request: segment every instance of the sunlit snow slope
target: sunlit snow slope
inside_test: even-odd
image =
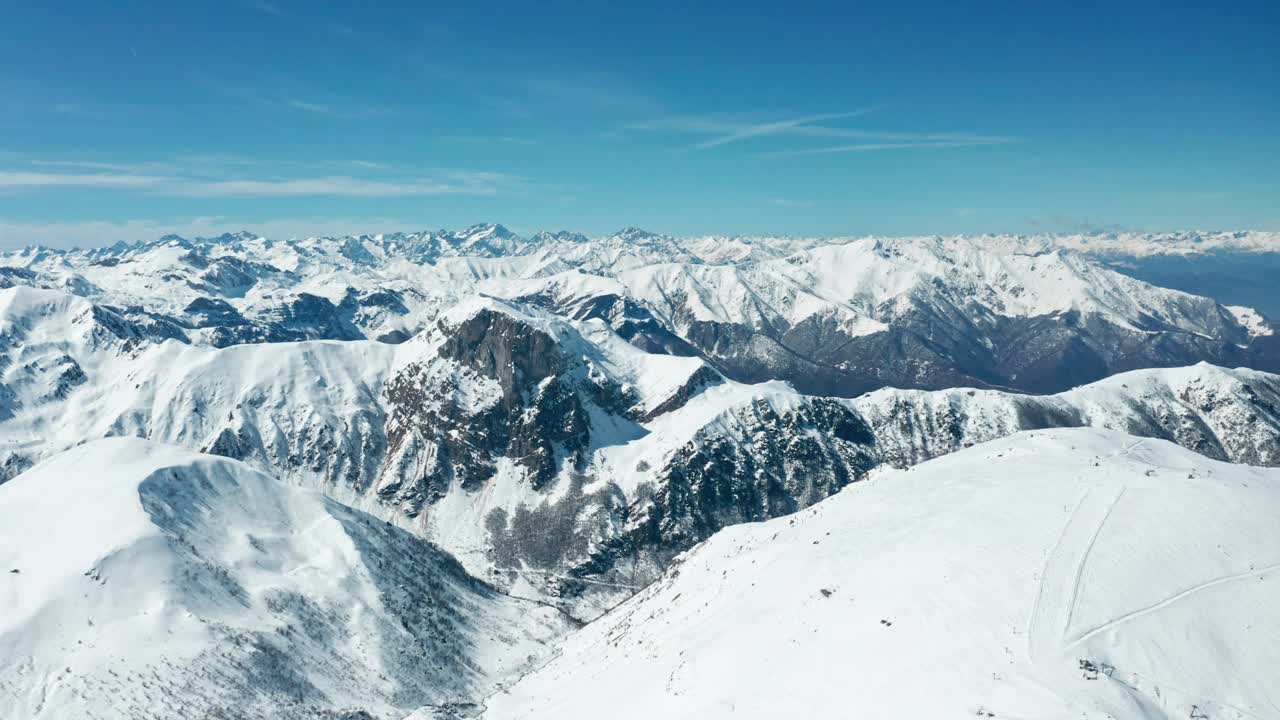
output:
[[[905,470],[885,470],[792,517],[728,528],[682,557],[663,579],[570,639],[553,662],[487,702],[486,720],[517,718],[1092,718],[1277,718],[1280,709],[1280,471],[1218,463],[1168,443],[1091,428],[1020,433]]]
[[[455,561],[412,535],[307,491],[285,485],[241,463],[136,439],[116,438],[92,442],[52,457],[0,488],[0,718],[16,720],[84,718],[228,718],[397,717],[420,705],[472,701],[527,668],[569,627],[554,610],[502,596],[466,575]]]

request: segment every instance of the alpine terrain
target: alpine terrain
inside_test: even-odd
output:
[[[1280,720],[1280,42],[1280,2],[1082,3],[765,3],[395,2],[65,0],[8,4],[0,30],[0,720]]]
[[[1280,623],[1268,614],[1273,471],[1280,461],[1280,338],[1264,311],[1136,280],[1111,251],[1133,247],[1181,248],[1186,236],[670,237],[632,228],[594,239],[565,231],[521,236],[495,224],[460,230],[275,240],[249,232],[76,250],[33,247],[0,256],[0,677],[0,718],[135,717],[460,718],[597,717],[608,697],[646,698],[609,716],[1170,717],[1269,718],[1277,701],[1265,680]],[[1197,235],[1246,253],[1280,240],[1267,233]]]

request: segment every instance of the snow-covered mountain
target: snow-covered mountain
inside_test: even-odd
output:
[[[1163,255],[1193,256],[1221,252],[1280,253],[1280,231],[1241,231],[1197,231],[1147,232],[1127,231],[1055,234],[1050,237],[1053,244],[1101,256],[1140,257]]]
[[[1280,463],[1280,376],[1201,365],[1185,369],[1135,371],[1056,396],[1027,396],[989,390],[907,391],[886,389],[852,400],[806,396],[783,383],[743,384],[727,379],[700,357],[644,351],[615,331],[617,318],[566,319],[532,304],[477,297],[457,303],[414,339],[398,345],[362,340],[238,345],[220,349],[138,338],[85,298],[17,286],[0,292],[0,383],[9,413],[0,418],[0,467],[5,478],[85,439],[122,435],[143,437],[238,459],[403,527],[457,556],[468,571],[518,595],[556,602],[584,619],[594,616],[659,575],[672,556],[729,525],[785,515],[821,500],[881,463],[908,465],[1024,429],[1092,424],[1175,441],[1212,457],[1263,465]]]
[[[1204,458],[1280,467],[1280,374],[1280,336],[1257,310],[1139,282],[1049,238],[673,238],[631,228],[601,239],[564,232],[520,236],[495,224],[465,230],[277,241],[248,233],[75,251],[34,248],[0,257],[0,518],[23,517],[0,531],[0,562],[16,563],[0,593],[23,611],[0,629],[0,694],[18,693],[18,715],[168,715],[386,717],[426,704],[422,714],[451,718],[479,711],[471,703],[534,664],[570,625],[598,617],[671,571],[674,558],[711,538],[755,536],[737,528],[844,501],[842,490],[887,467],[905,468],[1022,431],[1091,426],[1177,443]],[[1106,445],[1111,435],[1052,431],[1047,437]],[[77,589],[84,572],[96,583],[103,567],[129,582]],[[140,617],[119,592],[150,599]],[[123,633],[174,641],[128,644]],[[78,635],[82,615],[99,629]]]
[[[918,239],[910,240],[860,240],[841,245],[820,247],[783,258],[741,266],[661,265],[618,274],[629,293],[732,378],[748,381],[785,378],[803,392],[848,396],[884,386],[936,388],[963,385],[1003,386],[1038,392],[1059,390],[1131,368],[1189,364],[1199,360],[1273,368],[1274,358],[1253,345],[1266,326],[1251,330],[1243,319],[1209,299],[1145,285],[1075,254],[1058,251],[1001,253],[971,239]]]
[[[486,700],[482,719],[687,718],[865,717],[920,718],[1268,718],[1280,708],[1280,546],[1271,541],[1280,531],[1280,472],[1219,463],[1160,440],[1142,440],[1111,431],[1075,429],[1022,433],[904,470],[887,470],[789,518],[727,529],[680,558],[661,580],[570,638],[548,665]]]
[[[363,341],[319,341],[209,348],[172,342],[144,343],[114,334],[87,300],[62,293],[21,287],[0,291],[0,356],[10,413],[0,421],[0,464],[9,476],[87,438],[123,435],[145,437],[237,459],[400,525],[456,555],[471,572],[522,595],[553,598],[589,618],[658,574],[669,557],[727,524],[776,516],[818,501],[870,468],[869,436],[852,409],[837,401],[800,396],[785,386],[748,387],[727,381],[698,358],[647,353],[629,344],[598,319],[573,321],[495,299],[473,298],[442,315],[431,329],[400,345]],[[714,473],[697,470],[705,462],[717,462]]]
[[[239,462],[133,438],[115,438],[87,443],[48,459],[0,488],[0,695],[0,718],[23,720],[72,718],[395,718],[418,706],[470,704],[531,667],[573,625],[552,608],[507,597],[470,577],[454,560],[417,537],[306,490],[289,487]]]
[[[1147,285],[1100,265],[1084,254],[1102,246],[1101,236],[798,239],[762,237],[677,239],[632,228],[595,240],[565,232],[519,236],[498,225],[480,225],[464,230],[277,241],[245,233],[193,240],[169,236],[153,242],[85,250],[28,249],[0,257],[0,285],[26,285],[69,291],[132,323],[141,334],[212,346],[317,339],[401,341],[428,327],[446,308],[475,293],[537,302],[556,313],[608,319],[643,348],[701,356],[727,377],[748,383],[780,378],[806,392],[850,397],[883,386],[933,388],[972,385],[1050,392],[1134,368],[1188,365],[1199,361],[1280,371],[1280,341],[1265,318],[1246,307],[1226,308],[1209,299]],[[1253,234],[1238,235],[1233,242],[1263,243]],[[1124,247],[1139,240],[1125,235]]]

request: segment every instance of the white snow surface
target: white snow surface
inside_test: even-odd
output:
[[[1249,331],[1250,335],[1255,337],[1272,335],[1274,331],[1258,311],[1248,307],[1240,306],[1224,306],[1235,317],[1237,321]]]
[[[554,610],[502,596],[467,576],[454,561],[413,536],[308,491],[283,484],[240,463],[131,437],[94,441],[59,454],[0,487],[0,718],[18,720],[78,718],[316,717],[320,711],[366,711],[376,718],[397,717],[424,703],[471,701],[516,675],[570,628]]]
[[[551,663],[485,701],[484,720],[609,718],[1097,718],[1145,720],[1186,717],[1240,720],[1280,717],[1280,471],[1218,463],[1168,443],[1091,428],[1020,433],[905,470],[885,470],[792,517],[728,528],[682,556],[662,579],[570,638]]]

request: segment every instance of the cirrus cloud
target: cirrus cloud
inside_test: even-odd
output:
[[[0,188],[97,188],[101,189],[120,188],[136,188],[154,186],[164,183],[166,178],[154,176],[114,172],[74,173],[30,172],[22,171],[0,171]]]
[[[368,197],[403,197],[445,195],[492,195],[518,184],[519,178],[501,173],[462,171],[445,172],[435,177],[376,180],[343,175],[274,179],[236,178],[209,179],[122,172],[54,172],[0,171],[0,189],[36,190],[66,188],[91,188],[109,190],[139,190],[156,194],[195,197],[294,197],[317,196]]]

